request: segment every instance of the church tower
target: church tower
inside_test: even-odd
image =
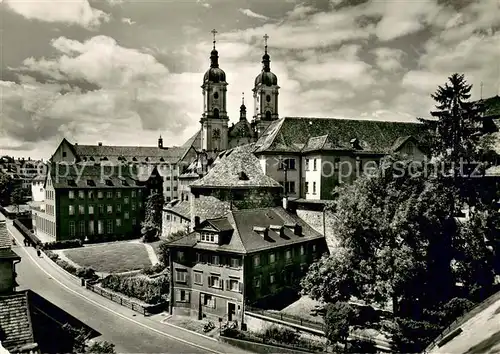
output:
[[[201,148],[208,152],[226,150],[228,146],[228,123],[229,119],[227,115],[227,103],[226,99],[227,93],[227,85],[225,72],[219,68],[218,58],[219,59],[218,53],[214,46],[216,42],[215,37],[217,31],[212,29],[213,39],[213,49],[210,56],[211,64],[204,76],[202,88],[204,107],[202,117],[200,121],[201,125]]]
[[[254,97],[254,112],[253,123],[258,137],[260,137],[263,132],[269,125],[273,121],[279,119],[278,110],[278,99],[279,89],[277,77],[270,69],[270,57],[267,51],[267,39],[270,37],[266,34],[264,37],[265,43],[265,52],[262,58],[263,69],[260,74],[256,77],[253,91]]]

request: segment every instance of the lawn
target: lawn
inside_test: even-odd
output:
[[[144,245],[139,243],[110,243],[108,244],[91,246],[63,251],[64,255],[74,262],[81,266],[90,267],[98,272],[113,273],[118,273],[141,269],[152,265]]]

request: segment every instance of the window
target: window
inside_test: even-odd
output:
[[[84,205],[79,205],[79,214],[85,214],[85,210]]]
[[[74,199],[75,197],[74,191],[70,190],[68,193],[69,199]]]
[[[266,95],[266,101],[269,102],[271,101],[271,96],[270,95]]]
[[[90,220],[88,224],[88,233],[91,235],[95,234],[94,233],[94,221],[92,220]]]
[[[199,285],[203,285],[203,279],[202,274],[204,273],[200,272],[194,272],[194,283]]]
[[[107,205],[107,213],[110,214],[114,211],[113,210],[112,205]]]
[[[124,219],[128,220],[129,218],[129,212],[124,212]]]
[[[89,199],[93,199],[94,197],[94,192],[92,191],[88,191],[88,197]]]
[[[189,292],[185,290],[181,289],[175,289],[175,301],[178,302],[190,302],[189,298],[190,300]]]
[[[239,284],[239,279],[230,279],[229,281],[229,285],[228,289],[232,291],[238,292],[240,291]]]
[[[131,208],[134,212],[136,209],[136,204],[134,203],[131,204]]]
[[[125,204],[129,204],[129,199],[126,195],[126,197],[124,197],[124,202]]]
[[[134,217],[132,220],[132,225],[135,226],[136,224],[136,220]]]
[[[74,237],[75,235],[75,223],[74,221],[70,221],[69,224],[69,231],[70,237]]]
[[[136,191],[134,190],[132,190],[131,195],[132,198],[135,198],[136,196]]]
[[[309,169],[309,160],[307,157],[305,160],[305,170],[308,171]]]
[[[166,188],[166,191],[170,191],[170,187],[168,185]]]
[[[101,204],[99,206],[99,213],[100,215],[104,214],[104,206],[105,205]]]
[[[218,92],[214,92],[214,99],[218,99],[219,95]]]
[[[98,191],[98,193],[97,194],[99,199],[102,199],[103,197],[103,192],[102,191]]]
[[[116,212],[119,212],[117,213],[121,212],[121,204],[117,204],[116,207]]]
[[[312,193],[315,194],[316,194],[316,182],[313,182],[313,189]]]
[[[300,248],[300,254],[302,257],[305,253],[305,250],[303,245],[301,245]]]
[[[275,263],[276,259],[275,255],[276,254],[273,253],[269,254],[269,264],[271,264]]]
[[[110,199],[111,199],[113,194],[112,195],[112,191],[107,191],[107,198]]]
[[[121,198],[121,191],[116,191],[116,196],[117,198]]]
[[[266,120],[271,120],[272,118],[271,112],[270,111],[266,111]]]
[[[309,182],[305,182],[305,193],[308,194],[309,192]]]
[[[63,151],[62,154],[63,157],[67,157],[67,152],[65,151]]]
[[[203,306],[210,307],[215,309],[216,307],[216,298],[211,295],[205,294],[201,294],[201,299]]]
[[[176,282],[180,282],[185,283],[187,282],[187,271],[184,269],[176,269]]]
[[[254,267],[259,267],[260,265],[260,257],[259,255],[255,255],[253,258],[253,261]]]
[[[284,187],[285,191],[285,193],[290,193],[294,194],[295,192],[295,182],[293,181],[287,181],[286,183],[284,182],[280,182],[280,184]]]
[[[99,220],[98,223],[98,234],[101,235],[104,233],[104,225],[102,220]]]
[[[116,226],[119,227],[121,226],[121,219],[116,219]]]
[[[80,199],[84,199],[84,191],[82,190],[81,189],[78,193]]]
[[[217,265],[219,265],[219,257],[218,255],[214,255],[213,257],[212,255],[212,264]]]
[[[312,247],[312,251],[315,252],[316,252],[316,244],[313,244]]]
[[[408,142],[404,147],[403,152],[404,154],[409,155],[413,155],[414,151],[414,144],[412,142]]]
[[[222,283],[219,275],[210,275],[209,278],[209,287],[220,289],[222,288]]]
[[[178,261],[182,261],[184,260],[184,256],[185,256],[183,251],[177,251],[177,259]]]
[[[75,213],[75,209],[73,205],[69,205],[69,215],[74,215]]]
[[[285,253],[285,259],[287,260],[291,260],[291,250],[286,250]]]
[[[79,234],[81,235],[85,235],[85,221],[80,221],[79,224]]]
[[[88,211],[89,215],[93,215],[94,213],[94,209],[93,205],[89,204],[91,205],[88,205]]]
[[[231,258],[231,267],[236,268],[238,268],[240,265],[239,259],[237,258]]]
[[[275,274],[273,273],[270,274],[270,278],[269,281],[270,279],[270,284],[274,284],[276,279],[275,278]]]
[[[113,220],[107,220],[107,233],[109,234],[113,233]]]
[[[316,171],[317,169],[317,159],[313,159],[313,170]]]
[[[260,276],[255,276],[253,282],[254,287],[256,288],[260,288],[261,284],[261,276],[259,275]]]

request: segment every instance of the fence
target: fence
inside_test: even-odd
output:
[[[424,353],[428,353],[434,346],[439,345],[442,340],[456,329],[461,326],[470,319],[488,307],[492,304],[500,299],[500,290],[492,295],[482,302],[473,307],[471,310],[451,323],[441,334],[426,347]]]
[[[86,288],[100,295],[134,311],[142,314],[145,316],[147,316],[161,312],[167,306],[166,302],[153,305],[142,305],[136,302],[130,300],[111,291],[104,289],[100,286],[96,286],[95,283],[87,281],[86,284]]]
[[[324,332],[324,324],[321,322],[317,322],[309,320],[295,316],[261,309],[252,307],[250,306],[246,306],[246,312],[251,312],[273,318],[279,320],[302,326],[318,330]]]

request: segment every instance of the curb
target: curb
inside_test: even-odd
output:
[[[215,342],[219,342],[219,340],[215,338],[196,332],[173,324],[167,322],[167,320],[171,318],[172,316],[173,315],[169,315],[169,316],[160,321],[163,324],[176,328],[180,330],[186,331],[191,333],[205,338],[211,340]]]

